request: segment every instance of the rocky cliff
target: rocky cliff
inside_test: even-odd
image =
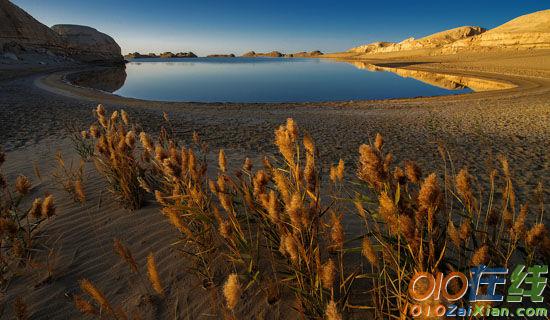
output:
[[[516,18],[500,26],[488,31],[480,27],[465,26],[441,32],[419,39],[409,38],[399,43],[385,42],[377,42],[349,49],[348,52],[368,54],[395,52],[405,52],[414,50],[429,49],[429,54],[444,54],[455,53],[462,50],[483,51],[490,50],[513,49],[550,49],[550,10],[543,10]]]
[[[59,50],[63,50],[63,44],[55,32],[35,19],[19,7],[6,0],[0,0],[0,50],[7,52],[11,50],[21,50],[32,47]]]
[[[49,28],[35,19],[22,9],[7,0],[0,0],[0,57],[29,62],[38,61],[42,63],[45,61],[58,63],[66,61],[96,62],[113,64],[124,62],[120,47],[111,37],[90,27],[74,25],[60,25]]]
[[[52,27],[52,30],[57,33],[64,43],[67,51],[70,56],[81,61],[88,62],[102,62],[104,61],[116,63],[122,63],[123,59],[120,46],[115,42],[113,38],[90,27],[77,25],[70,25],[56,25]]]
[[[409,38],[398,43],[386,42],[377,42],[353,48],[349,50],[350,52],[361,53],[379,53],[427,49],[439,48],[454,42],[458,40],[481,34],[487,30],[480,27],[472,26],[463,26],[433,34],[419,39]]]
[[[521,16],[510,21],[504,24],[479,35],[457,41],[443,48],[442,52],[454,52],[466,49],[479,50],[502,49],[550,49],[550,9]]]

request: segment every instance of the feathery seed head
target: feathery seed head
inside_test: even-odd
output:
[[[422,176],[421,170],[419,166],[414,162],[410,161],[406,161],[405,164],[405,173],[407,177],[407,179],[413,183],[418,183],[420,180]]]
[[[221,172],[225,173],[227,170],[227,166],[225,153],[223,149],[220,149],[218,159],[219,168]]]
[[[157,265],[156,264],[153,253],[151,252],[147,257],[147,268],[148,276],[153,288],[157,294],[162,295],[163,295],[163,288],[161,284],[160,277],[158,273]]]
[[[378,258],[376,252],[369,239],[367,236],[365,236],[362,243],[362,255],[369,261],[371,265],[376,266],[378,266]]]
[[[487,245],[483,245],[475,251],[472,257],[471,262],[471,266],[486,265],[489,261],[490,257],[489,256],[489,248]]]
[[[335,302],[331,299],[327,305],[325,312],[325,313],[327,320],[342,320],[342,317],[338,310],[338,309]]]
[[[121,112],[121,117],[125,125],[129,125],[129,117],[126,111],[122,109]]]
[[[377,133],[375,137],[375,141],[374,145],[377,150],[380,152],[383,146],[384,142],[382,135],[379,133]]]
[[[425,209],[438,207],[437,206],[440,199],[440,194],[437,176],[435,173],[432,173],[424,180],[421,186],[419,193],[418,200],[421,208]]]
[[[322,265],[321,269],[321,273],[320,275],[322,286],[326,289],[331,289],[334,285],[335,278],[336,266],[333,260],[329,259],[326,263]]]
[[[29,213],[32,217],[36,218],[40,218],[42,214],[42,200],[43,199],[39,198],[34,199],[34,200],[30,210],[29,209]]]
[[[26,176],[20,175],[16,178],[15,188],[18,193],[22,195],[27,195],[31,187],[31,183],[29,179]]]
[[[42,203],[41,209],[41,213],[43,217],[52,217],[55,213],[55,209],[54,200],[52,195],[47,195]]]
[[[536,224],[528,231],[525,242],[526,242],[527,246],[531,249],[541,244],[544,240],[544,239],[547,235],[547,233],[545,225],[541,223],[537,223],[539,224]]]
[[[223,287],[223,294],[226,301],[227,308],[230,310],[234,310],[238,303],[240,299],[241,293],[241,287],[239,281],[238,275],[232,272],[228,277]]]

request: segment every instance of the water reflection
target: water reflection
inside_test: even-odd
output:
[[[412,78],[437,87],[449,90],[460,90],[468,88],[477,92],[486,91],[507,89],[515,87],[515,85],[509,83],[492,80],[480,79],[480,78],[460,76],[422,71],[399,68],[378,66],[370,63],[353,61],[346,61],[356,67],[356,68],[373,72],[391,72],[405,78]]]
[[[118,67],[108,67],[75,73],[67,76],[67,80],[71,83],[78,86],[87,87],[107,92],[112,93],[120,89],[126,81],[127,75],[125,66]]]
[[[103,68],[71,75],[68,80],[76,85],[89,87],[127,97],[149,100],[172,101],[221,102],[298,102],[363,100],[370,99],[405,98],[424,96],[435,96],[510,88],[511,84],[475,78],[449,75],[374,65],[362,62],[346,62],[323,59],[251,58],[197,58],[192,60],[152,59],[143,59],[135,60],[121,68]]]

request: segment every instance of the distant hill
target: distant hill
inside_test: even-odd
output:
[[[545,49],[550,48],[550,10],[544,10],[518,17],[502,25],[488,31],[480,35],[458,41],[444,48],[443,52],[452,52],[464,49],[483,50],[501,48],[524,49]]]
[[[550,10],[545,10],[521,16],[493,29],[487,31],[480,27],[465,26],[433,34],[429,36],[418,39],[410,38],[398,43],[386,42],[376,42],[349,49],[347,52],[369,54],[395,52],[405,52],[415,50],[430,49],[430,54],[440,54],[453,53],[462,50],[484,50],[507,49],[539,49],[550,48]]]
[[[483,33],[487,30],[480,27],[472,26],[464,26],[444,31],[433,34],[419,39],[409,38],[398,43],[386,42],[377,42],[349,49],[350,52],[363,53],[378,53],[402,51],[421,49],[425,49],[438,48],[456,41],[462,39]]]

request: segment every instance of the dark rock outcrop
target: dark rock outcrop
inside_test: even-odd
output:
[[[176,58],[197,58],[197,56],[192,52],[180,52],[175,55]]]
[[[274,51],[267,53],[257,53],[253,51],[248,52],[242,55],[242,57],[283,57],[287,58],[302,57],[313,57],[322,55],[324,54],[320,51],[316,50],[317,51],[305,52],[305,51],[294,53],[288,54],[284,54],[278,51]]]
[[[254,57],[256,56],[256,52],[254,51],[250,51],[242,55],[242,57]]]
[[[43,63],[47,62],[62,63],[78,61],[83,62],[98,62],[112,64],[124,63],[118,44],[109,36],[90,27],[74,25],[60,25],[49,28],[35,19],[22,9],[7,0],[0,0],[0,54],[12,60],[24,60],[28,62]]]
[[[207,58],[232,58],[236,57],[235,54],[211,54],[213,55],[208,55]]]
[[[81,61],[88,62],[99,62],[122,63],[123,59],[120,46],[115,42],[113,38],[90,27],[77,25],[56,25],[51,28],[65,41],[69,55]]]
[[[39,48],[44,48],[57,51],[62,51],[64,46],[63,42],[54,31],[49,28],[35,19],[30,15],[20,8],[7,0],[0,0],[0,50],[16,53],[15,50],[21,50]]]

